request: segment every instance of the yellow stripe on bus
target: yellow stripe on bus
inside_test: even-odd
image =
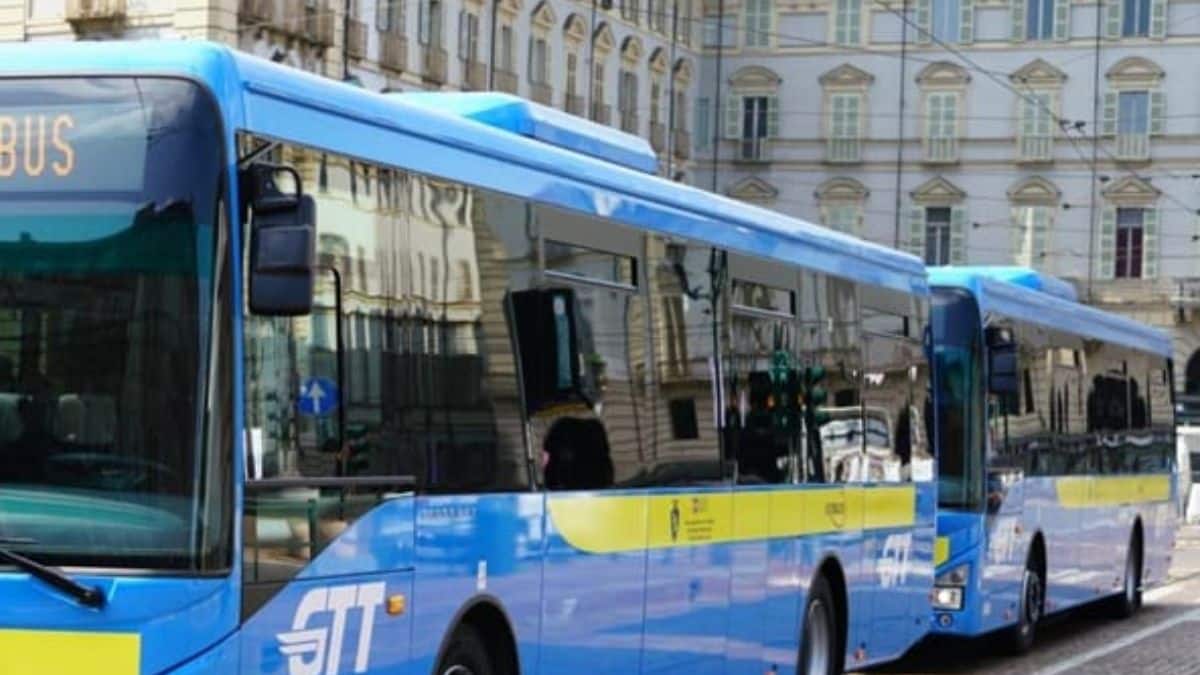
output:
[[[950,541],[949,537],[940,536],[935,539],[934,548],[934,564],[935,568],[946,562],[950,557]]]
[[[549,516],[558,534],[574,548],[593,554],[760,540],[850,531],[905,527],[915,523],[915,488],[911,486],[850,487],[713,493],[709,492],[645,495],[552,495],[548,501]]]
[[[1061,506],[1074,509],[1167,501],[1170,497],[1171,477],[1167,475],[1148,475],[1146,476],[1123,476],[1105,477],[1083,476],[1058,478],[1055,483],[1057,499]]]
[[[140,634],[18,630],[0,630],[0,673],[18,675],[85,673],[92,675],[135,675],[140,672]]]

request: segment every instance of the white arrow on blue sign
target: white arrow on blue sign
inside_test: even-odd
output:
[[[296,406],[299,413],[311,416],[322,416],[327,414],[338,406],[340,397],[337,385],[331,379],[320,377],[309,377],[302,381]]]

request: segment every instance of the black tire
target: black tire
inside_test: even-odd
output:
[[[445,652],[436,669],[434,675],[495,675],[485,643],[479,633],[474,627],[465,624],[459,626],[452,635],[446,647]]]
[[[1113,598],[1111,606],[1113,617],[1120,619],[1125,619],[1134,615],[1142,607],[1142,572],[1143,568],[1142,549],[1139,533],[1135,530],[1130,537],[1123,576],[1123,585],[1121,594]]]
[[[1034,644],[1037,625],[1041,620],[1044,610],[1045,588],[1042,576],[1043,565],[1032,556],[1027,562],[1021,585],[1017,624],[1009,630],[1008,643],[1008,651],[1015,656],[1029,652]]]
[[[809,593],[801,620],[802,629],[798,673],[805,675],[840,675],[843,671],[843,661],[841,627],[831,588],[824,575],[818,576]]]

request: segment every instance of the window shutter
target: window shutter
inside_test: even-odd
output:
[[[768,0],[762,0],[759,8],[760,10],[758,30],[758,45],[762,47],[767,47],[771,45],[773,29],[773,4]]]
[[[917,0],[916,10],[917,34],[917,42],[923,44],[929,44],[931,40],[931,4],[932,0]]]
[[[1167,0],[1150,0],[1150,8],[1149,37],[1157,39],[1165,39],[1166,35],[1167,9]]]
[[[844,132],[846,136],[855,140],[859,139],[861,135],[862,117],[860,110],[861,97],[858,95],[847,96]]]
[[[862,11],[861,4],[862,0],[848,0],[847,36],[847,40],[846,44],[853,45],[858,45],[861,41],[861,33]]]
[[[1034,208],[1033,228],[1030,265],[1039,268],[1044,267],[1044,256],[1046,252],[1050,229],[1053,217],[1053,208],[1041,206]]]
[[[386,0],[376,0],[376,28],[382,32],[387,32],[391,30],[389,19],[389,2]]]
[[[418,3],[418,33],[419,43],[424,45],[429,43],[429,13],[428,0],[420,0]]]
[[[1150,134],[1155,135],[1160,135],[1165,133],[1165,92],[1159,90],[1149,92],[1149,126]]]
[[[766,103],[767,107],[766,118],[767,130],[766,134],[768,138],[779,138],[779,105],[777,95],[766,96]]]
[[[973,42],[974,32],[974,17],[975,13],[974,0],[960,0],[960,21],[959,42],[963,44],[969,44]]]
[[[1118,92],[1111,91],[1104,94],[1101,134],[1109,136],[1116,135],[1117,126]]]
[[[1026,93],[1021,100],[1019,117],[1018,138],[1018,145],[1019,155],[1023,158],[1028,158],[1030,154],[1028,144],[1036,132],[1035,126],[1037,121],[1036,112],[1036,94]]]
[[[723,122],[724,130],[724,135],[726,139],[735,140],[739,138],[741,134],[742,118],[742,103],[743,97],[736,94],[731,94],[726,97],[725,113]]]
[[[700,151],[708,149],[712,133],[710,126],[710,105],[708,97],[700,97],[697,101],[695,109],[696,123],[695,150]]]
[[[1026,9],[1027,0],[1010,0],[1010,21],[1012,30],[1010,37],[1012,42],[1020,42],[1026,39],[1025,31]]]
[[[834,14],[834,42],[840,45],[844,45],[848,43],[848,0],[838,0],[831,5],[831,10]]]
[[[925,116],[925,140],[927,144],[939,137],[939,132],[942,113],[942,98],[940,94],[934,93],[926,96]]]
[[[532,82],[537,82],[537,78],[535,76],[535,51],[536,53],[534,42],[535,38],[531,36],[528,40],[527,71],[527,78]]]
[[[831,140],[841,136],[844,122],[843,117],[843,97],[840,95],[833,95],[830,100],[830,113],[829,136]]]
[[[1159,244],[1158,240],[1159,222],[1159,210],[1152,208],[1148,208],[1143,211],[1142,268],[1142,278],[1157,278],[1159,261]]]
[[[967,215],[966,208],[962,206],[956,206],[951,208],[950,237],[950,263],[954,265],[961,265],[967,262],[966,238],[967,222]]]
[[[1014,265],[1024,265],[1028,263],[1023,256],[1023,247],[1026,236],[1027,210],[1030,207],[1019,206],[1015,206],[1010,209],[1010,225],[1012,232],[1011,241],[1013,254],[1012,258]]]
[[[464,10],[460,10],[458,17],[458,42],[457,49],[459,58],[463,60],[468,60],[468,36],[467,19],[468,13]],[[378,0],[382,2],[387,0]]]
[[[1070,39],[1070,0],[1054,0],[1053,29],[1053,36],[1056,41],[1066,41]]]
[[[1116,209],[1112,206],[1105,206],[1102,211],[1099,231],[1098,254],[1095,260],[1096,262],[1095,277],[1101,279],[1110,279],[1114,277],[1115,271],[1115,245]]]
[[[1116,39],[1120,37],[1122,25],[1122,8],[1123,0],[1106,0],[1105,11],[1105,37],[1111,39]]]
[[[924,207],[914,206],[910,208],[909,217],[909,229],[908,248],[909,252],[924,259],[926,213]]]

